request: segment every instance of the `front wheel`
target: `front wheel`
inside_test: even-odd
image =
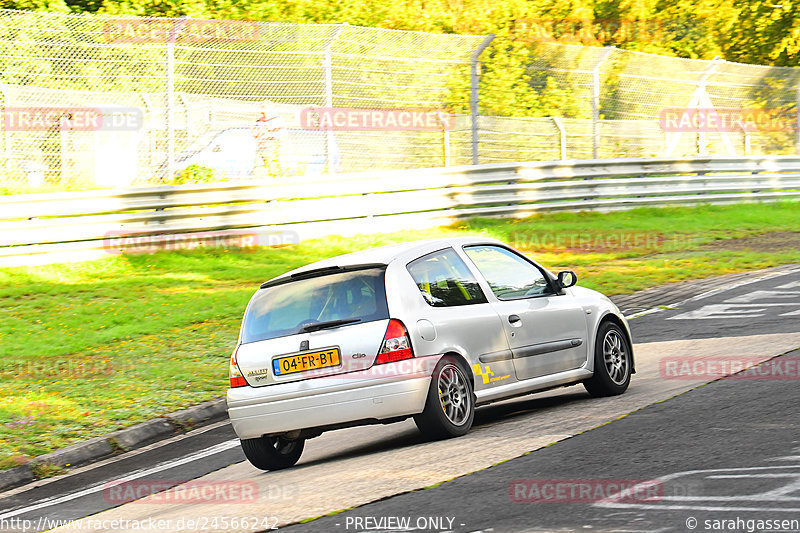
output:
[[[421,433],[431,439],[441,439],[462,436],[468,432],[473,422],[475,407],[475,400],[471,382],[462,364],[452,356],[445,356],[439,361],[432,377],[424,411],[413,418]]]
[[[606,322],[600,325],[595,346],[594,363],[594,376],[583,383],[586,389],[592,396],[602,397],[622,394],[629,386],[631,375],[631,348],[624,333],[619,326],[611,322]]]
[[[241,444],[243,452],[250,463],[257,468],[264,470],[278,470],[287,468],[296,464],[303,452],[305,439],[287,439],[280,436],[275,437],[264,437],[249,439],[241,439]]]

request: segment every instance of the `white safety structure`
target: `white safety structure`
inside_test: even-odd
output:
[[[184,235],[187,239],[204,232],[269,235],[261,244],[282,244],[324,235],[390,232],[403,228],[435,227],[468,217],[523,217],[539,211],[616,210],[642,206],[769,201],[800,198],[800,156],[766,156],[665,159],[612,159],[530,162],[347,174],[302,180],[283,178],[203,184],[28,195],[0,196],[0,266],[103,256],[120,251],[118,246],[125,238]]]

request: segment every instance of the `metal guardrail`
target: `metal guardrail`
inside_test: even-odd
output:
[[[642,206],[759,201],[800,198],[800,156],[764,156],[667,159],[611,159],[516,163],[353,174],[308,180],[281,179],[48,194],[0,196],[0,266],[60,261],[77,253],[98,255],[123,251],[125,237],[168,235],[184,235],[187,239],[202,232],[249,232],[256,234],[290,235],[301,239],[336,234],[372,233],[445,224],[465,217],[486,216],[523,217],[539,211],[568,210],[615,210]]]

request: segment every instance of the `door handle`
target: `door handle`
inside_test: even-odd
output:
[[[509,315],[508,318],[509,323],[514,324],[520,322],[520,320],[521,320],[519,316],[515,314],[511,314],[513,315]]]

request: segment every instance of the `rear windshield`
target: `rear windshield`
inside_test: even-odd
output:
[[[300,333],[305,326],[322,322],[357,319],[359,323],[388,319],[388,313],[384,284],[385,269],[380,268],[332,274],[290,282],[260,290],[252,300],[245,314],[242,329],[242,343],[248,343]]]

